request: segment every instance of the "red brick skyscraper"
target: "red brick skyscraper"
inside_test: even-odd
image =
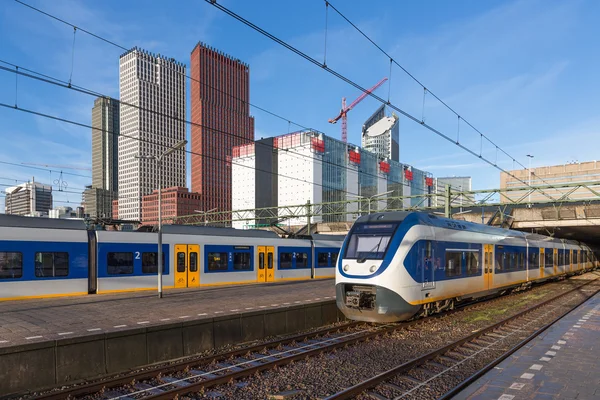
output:
[[[191,118],[192,122],[191,133],[191,191],[200,193],[202,200],[202,212],[216,208],[221,211],[231,210],[231,168],[227,161],[231,159],[233,147],[254,141],[254,119],[249,112],[249,69],[248,65],[202,43],[198,43],[191,53]]]

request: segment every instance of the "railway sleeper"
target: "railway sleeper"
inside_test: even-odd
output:
[[[126,396],[125,393],[121,392],[113,391],[108,391],[110,392],[105,392],[102,397],[104,399],[110,399],[117,398],[121,400],[137,400],[132,397]]]
[[[188,372],[191,374],[193,374],[194,377],[197,377],[205,380],[208,379],[213,379],[219,376],[210,372],[199,370],[197,370],[193,369]]]
[[[164,390],[160,389],[148,384],[140,382],[137,383],[133,385],[133,387],[139,390],[143,390],[150,394],[154,395],[164,393]]]
[[[375,392],[369,391],[365,393],[365,394],[371,398],[375,399],[376,400],[389,400],[389,398],[385,396],[379,394]]]
[[[165,383],[169,383],[175,386],[181,387],[185,387],[190,385],[191,384],[187,381],[168,376],[164,376],[159,379]]]

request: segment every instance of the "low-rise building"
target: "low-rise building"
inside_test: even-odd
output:
[[[52,197],[52,186],[46,185],[36,182],[33,177],[31,182],[27,182],[16,186],[10,187],[5,190],[6,195],[5,202],[5,213],[16,215],[46,215],[52,207],[53,200]]]
[[[444,207],[446,203],[445,192],[446,194],[446,185],[450,185],[451,197],[451,203],[452,207],[457,207],[471,205],[474,203],[475,199],[472,194],[464,194],[464,192],[468,192],[472,190],[472,177],[454,177],[441,177],[435,178],[435,192],[437,195],[434,201],[434,205],[440,207]]]
[[[202,210],[202,205],[200,193],[190,192],[187,188],[181,187],[171,187],[162,189],[161,194],[161,203],[162,212],[161,219],[163,224],[168,223],[168,224],[177,223],[176,217],[195,214],[206,210]],[[158,190],[154,190],[151,194],[144,196],[142,200],[142,225],[158,225]],[[199,215],[198,222],[204,221]]]

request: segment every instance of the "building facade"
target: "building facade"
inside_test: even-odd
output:
[[[191,163],[191,190],[201,195],[204,210],[216,209],[220,211],[231,211],[232,179],[231,163],[232,149],[236,146],[251,143],[254,138],[254,118],[250,116],[249,101],[249,66],[239,60],[225,54],[202,43],[198,43],[191,53],[191,148],[193,153]]]
[[[60,206],[49,211],[48,216],[49,218],[58,219],[70,219],[74,218],[81,219],[84,217],[84,211],[82,207],[78,207],[74,210],[72,207],[64,206]]]
[[[170,187],[162,190],[161,206],[162,210],[161,215],[162,224],[169,223],[167,224],[177,223],[176,217],[186,215],[198,214],[197,210],[201,209],[201,196],[197,193],[189,192],[187,188],[181,187]],[[154,190],[151,194],[143,197],[142,206],[142,225],[158,225],[158,190]],[[203,221],[202,216],[198,216],[198,222]]]
[[[112,200],[117,198],[118,188],[118,150],[119,122],[120,118],[119,111],[119,102],[110,98],[98,97],[94,102],[92,110],[92,185],[86,188],[83,194],[83,201],[85,209],[85,214],[91,217],[112,218]]]
[[[262,206],[267,207],[301,206],[309,201],[313,204],[340,202],[362,199],[356,202],[332,206],[321,216],[313,217],[312,222],[331,222],[354,221],[360,214],[383,209],[400,209],[412,206],[431,206],[428,198],[417,196],[432,192],[433,180],[429,173],[395,161],[382,158],[371,152],[311,130],[271,138],[273,145],[257,143],[235,147],[232,168],[233,174],[232,211],[249,210]],[[235,228],[244,228],[272,223],[295,225],[306,224],[307,220],[298,218],[270,220],[256,211],[255,220],[233,222]],[[389,199],[393,197],[413,195],[418,197],[401,199]],[[271,159],[266,158],[261,152],[271,152]]]
[[[456,207],[471,205],[475,202],[474,196],[469,194],[463,195],[451,194],[454,193],[466,192],[472,190],[472,181],[471,177],[440,177],[435,179],[435,192],[437,195],[434,201],[434,205],[440,207],[444,207],[446,203],[445,193],[446,185],[450,185],[451,195],[451,206]]]
[[[135,156],[159,156],[171,147],[184,140],[186,136],[185,123],[186,116],[185,65],[171,58],[153,54],[136,47],[120,56],[120,134],[118,144],[118,215],[119,219],[141,221],[142,197],[150,193],[159,187],[160,180],[162,187],[186,187],[186,151],[176,151],[165,157],[160,165],[155,159],[140,159]]]
[[[386,108],[383,104],[372,116],[368,118],[363,125],[361,139],[363,149],[367,150],[381,157],[395,161],[399,161],[399,117],[392,113],[391,116],[386,116]]]
[[[569,184],[585,184],[600,181],[600,164],[596,161],[590,161],[586,162],[579,162],[560,165],[537,167],[531,167],[531,177],[528,169],[512,170],[508,172],[516,177],[510,176],[508,173],[500,172],[500,189],[524,189],[502,193],[508,198],[515,201],[519,200],[528,202],[545,201],[549,201],[549,198],[540,192],[535,192],[529,195],[528,194],[527,184],[534,186]],[[586,200],[597,199],[597,196],[585,188],[580,188],[571,193],[572,188],[558,188],[554,189],[543,189],[543,191],[554,198],[559,198],[567,193],[570,200]],[[592,188],[597,191],[599,186],[592,185]]]
[[[16,215],[47,215],[52,208],[53,201],[52,198],[52,186],[46,185],[36,182],[33,177],[32,181],[5,189],[6,196],[5,201],[5,213]]]

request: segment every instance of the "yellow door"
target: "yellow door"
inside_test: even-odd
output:
[[[543,278],[544,276],[545,254],[544,256],[545,249],[544,248],[540,248],[540,254],[539,259],[540,265],[539,269],[540,273],[540,278]]]
[[[493,286],[493,267],[494,269],[493,260],[493,245],[484,244],[484,270],[483,268],[484,275],[484,289],[491,289]]]
[[[275,281],[274,280],[275,273],[274,268],[274,247],[270,246],[268,246],[267,248],[266,246],[267,258],[267,264],[266,281],[269,282]]]
[[[266,271],[265,267],[266,257],[266,247],[264,246],[258,246],[258,260],[257,277],[257,281],[260,282],[266,282]]]
[[[175,247],[174,261],[175,271],[175,288],[197,287],[200,283],[199,277],[200,263],[200,258],[199,245],[176,244]]]
[[[187,245],[188,264],[187,279],[187,287],[198,287],[200,283],[200,254],[199,245]]]

